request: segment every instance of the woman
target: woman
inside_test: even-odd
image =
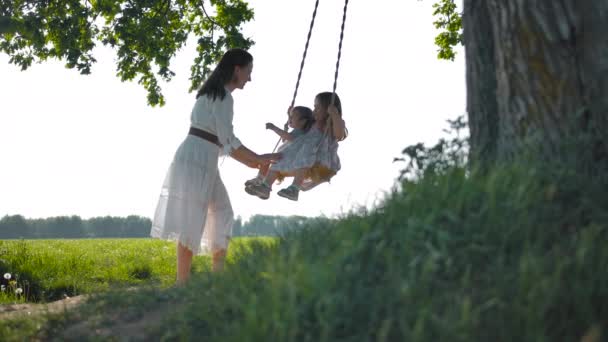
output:
[[[269,163],[278,159],[278,154],[259,155],[246,148],[233,133],[233,99],[230,93],[235,89],[242,89],[251,78],[253,58],[247,51],[240,49],[232,49],[226,52],[215,69],[198,92],[191,116],[191,127],[188,135],[178,148],[166,176],[156,210],[151,231],[152,237],[177,241],[177,283],[182,284],[188,280],[193,254],[212,254],[213,270],[220,270],[223,265],[233,225],[234,215],[227,192],[218,171],[218,157],[223,154],[228,154],[238,161],[253,168],[267,167]]]

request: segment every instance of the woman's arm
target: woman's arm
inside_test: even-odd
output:
[[[243,145],[240,145],[239,147],[233,150],[229,153],[231,157],[245,165],[254,168],[259,168],[260,163],[259,160],[258,155],[253,152]]]
[[[222,155],[230,154],[241,146],[240,140],[235,136],[232,122],[233,118],[233,100],[229,93],[223,100],[217,100],[212,104],[216,107],[212,108],[215,121],[215,127],[219,142],[222,145],[221,150]]]
[[[245,146],[241,144],[238,148],[235,149],[230,152],[230,156],[249,167],[259,169],[261,165],[266,165],[271,163],[280,159],[280,153],[267,154],[259,155],[249,149]]]
[[[271,123],[267,123],[266,126],[266,128],[271,130],[275,132],[278,135],[285,141],[291,141],[293,140],[293,136],[289,133],[284,130],[281,129],[275,125]]]
[[[246,147],[241,142],[234,134],[232,122],[233,116],[233,99],[228,93],[224,99],[217,102],[218,108],[215,109],[216,129],[219,141],[222,146],[222,154],[228,154],[236,160],[252,168],[258,168],[262,165],[266,165],[272,162],[280,159],[280,154],[270,154],[258,155]]]

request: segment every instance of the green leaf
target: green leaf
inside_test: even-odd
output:
[[[117,54],[116,74],[123,81],[137,80],[146,89],[148,104],[163,106],[165,101],[158,79],[169,82],[175,74],[171,69],[171,60],[192,34],[200,37],[197,52],[191,71],[191,91],[197,88],[208,75],[213,64],[217,63],[226,49],[237,47],[248,49],[253,44],[252,40],[243,36],[241,32],[241,25],[253,19],[253,12],[246,2],[239,0],[169,0],[165,1],[147,0],[95,0],[87,1],[73,0],[57,1],[17,0],[0,3],[0,52],[9,56],[9,62],[26,70],[32,63],[44,61],[51,57],[62,60],[67,68],[75,68],[82,74],[89,74],[96,60],[91,52],[98,43],[114,48]]]
[[[437,55],[439,59],[454,60],[456,54],[453,47],[463,43],[462,34],[462,17],[461,13],[457,12],[457,7],[454,0],[439,0],[437,3],[433,4],[435,20],[433,24],[440,32],[435,39],[435,43],[439,48]]]

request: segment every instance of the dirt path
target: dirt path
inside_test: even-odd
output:
[[[14,318],[20,316],[30,316],[45,313],[55,313],[75,307],[85,301],[87,297],[86,295],[78,295],[80,296],[70,297],[53,302],[40,304],[33,303],[13,304],[8,304],[0,305],[0,319]]]
[[[106,325],[100,327],[96,319],[83,318],[69,323],[59,335],[52,338],[67,341],[81,341],[89,338],[112,339],[118,338],[133,341],[144,341],[148,340],[147,333],[147,329],[161,321],[163,317],[167,315],[168,308],[164,305],[156,309],[148,310],[140,316],[124,318],[120,310],[104,312]],[[0,320],[17,318],[22,317],[32,317],[49,313],[59,313],[65,310],[73,309],[87,300],[88,295],[80,295],[73,297],[67,298],[53,302],[40,304],[33,303],[11,304],[0,305]]]

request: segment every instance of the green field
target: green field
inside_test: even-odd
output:
[[[11,287],[6,279],[2,280],[6,287],[0,296],[0,303],[29,302],[46,302],[80,294],[94,293],[106,290],[145,285],[164,287],[173,285],[175,278],[175,243],[153,239],[82,239],[62,240],[12,240],[0,241],[0,275],[9,273],[16,282]],[[273,241],[269,238],[234,238],[228,258],[232,259],[236,253],[250,241],[256,239],[262,241]],[[193,259],[193,273],[202,272],[210,268],[210,258],[203,256],[198,256]],[[23,294],[15,295],[14,290],[21,287]]]

